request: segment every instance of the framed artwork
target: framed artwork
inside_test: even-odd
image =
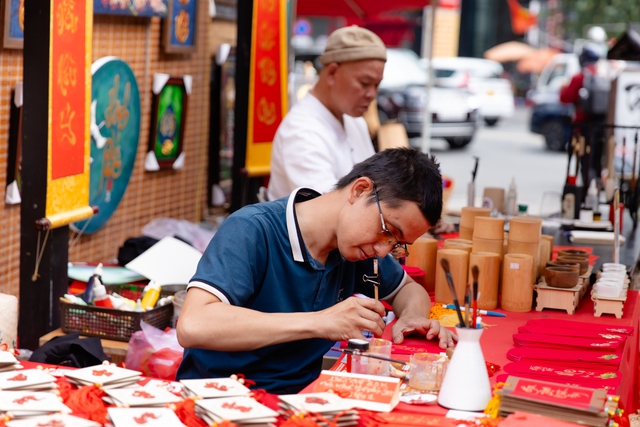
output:
[[[21,202],[21,162],[22,158],[21,147],[22,137],[23,83],[19,81],[11,92],[9,127],[7,171],[6,179],[7,185],[5,193],[5,204],[17,204]]]
[[[25,0],[4,0],[4,28],[3,47],[5,48],[22,49],[24,41],[24,6]]]
[[[152,171],[162,169],[181,169],[184,164],[183,142],[186,116],[188,103],[188,97],[191,91],[192,77],[188,75],[180,77],[173,77],[166,74],[155,74],[153,88],[152,111],[149,148],[145,161],[145,170]]]
[[[167,16],[164,22],[164,48],[167,53],[187,53],[195,51],[196,47],[196,24],[197,0],[168,0],[168,11]]]
[[[123,15],[145,17],[151,17],[155,16],[164,17],[167,15],[167,0],[94,0],[94,14],[108,14]]]

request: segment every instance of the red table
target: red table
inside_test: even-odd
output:
[[[481,338],[481,346],[486,361],[502,366],[510,362],[506,356],[508,350],[514,347],[512,336],[518,332],[518,328],[533,319],[548,318],[554,318],[619,326],[634,326],[634,334],[627,339],[621,361],[619,370],[623,375],[621,384],[618,388],[617,393],[620,397],[627,414],[635,413],[640,408],[639,365],[639,357],[640,351],[639,342],[640,312],[638,307],[640,295],[640,290],[629,290],[622,318],[618,319],[611,315],[603,315],[598,318],[593,315],[593,302],[588,295],[582,299],[574,315],[569,315],[564,311],[545,309],[541,312],[533,311],[522,313],[507,312],[499,309],[495,311],[505,313],[507,317],[500,317],[484,316],[483,321],[487,326]],[[418,340],[412,338],[407,342],[411,345],[393,345],[404,353],[411,350],[415,345],[415,352],[423,351],[434,352],[440,351],[434,341]],[[439,406],[417,406],[400,403],[394,411],[403,412],[415,412],[439,415],[445,415],[447,410]],[[392,357],[408,360],[408,355],[396,353]],[[491,379],[492,386],[496,381],[496,377],[505,371],[499,370]],[[391,339],[390,326],[385,331],[384,338]],[[313,388],[313,384],[303,391],[310,392]],[[334,368],[339,368],[340,360]]]

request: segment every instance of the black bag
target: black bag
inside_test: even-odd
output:
[[[581,108],[585,113],[595,115],[603,115],[608,112],[609,102],[609,96],[611,85],[610,80],[606,77],[595,74],[586,69],[585,68],[584,75],[583,86],[580,90],[581,104]]]
[[[146,236],[140,236],[127,239],[119,249],[117,258],[120,265],[123,266],[139,256],[160,240]]]
[[[55,337],[33,352],[29,360],[30,361],[81,368],[98,365],[108,359],[103,350],[101,342],[99,338],[79,338],[77,331],[66,335]]]

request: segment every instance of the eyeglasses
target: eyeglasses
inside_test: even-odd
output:
[[[392,245],[391,255],[395,258],[400,258],[408,256],[409,252],[406,244],[401,244],[390,231],[386,226],[383,216],[379,199],[375,183],[374,182],[373,187],[374,196],[378,207],[382,227],[382,231],[377,233],[377,237],[379,242],[384,245]]]

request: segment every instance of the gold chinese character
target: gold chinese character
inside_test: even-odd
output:
[[[260,26],[259,32],[260,36],[258,40],[258,44],[260,48],[264,50],[269,51],[275,46],[276,42],[276,29],[270,28],[267,22],[263,22]]]
[[[61,55],[58,61],[58,77],[57,82],[60,88],[60,90],[63,96],[67,96],[67,88],[71,86],[75,87],[77,80],[77,72],[76,63],[73,58],[68,54],[66,53]]]
[[[18,8],[18,20],[19,26],[22,31],[24,31],[24,0],[20,0],[20,2]]]
[[[58,35],[61,35],[65,30],[69,31],[73,34],[76,33],[78,25],[78,17],[73,12],[75,5],[75,0],[62,0],[58,5],[56,12],[55,18],[57,23],[57,29]]]
[[[262,97],[258,104],[257,113],[257,117],[259,121],[267,125],[271,125],[275,122],[276,118],[276,109],[275,102],[268,102],[265,97]]]
[[[271,58],[265,57],[260,60],[258,65],[260,77],[261,82],[267,84],[268,86],[272,86],[275,84],[277,77],[277,73],[275,67],[275,62]]]
[[[75,116],[75,111],[71,111],[71,106],[68,101],[65,108],[60,113],[60,129],[62,133],[61,141],[68,141],[69,144],[74,145],[76,144],[76,136],[72,129],[72,122]]]
[[[175,17],[174,29],[174,33],[177,40],[181,43],[185,43],[190,33],[189,23],[190,19],[189,13],[183,10]]]
[[[269,13],[273,13],[275,11],[277,4],[277,0],[256,0],[259,1],[259,7],[261,11]]]

